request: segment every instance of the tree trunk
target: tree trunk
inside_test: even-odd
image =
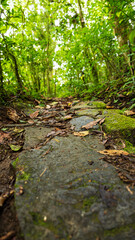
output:
[[[10,49],[9,51],[8,46],[5,38],[3,34],[2,34],[4,42],[5,40],[6,48],[6,53],[9,57],[10,58],[11,58],[14,64],[15,74],[17,81],[18,85],[18,89],[19,91],[22,90],[22,85],[23,87],[22,81],[19,74],[17,61],[16,58],[12,52],[10,52]]]
[[[14,63],[15,73],[18,85],[18,89],[21,90],[22,90],[22,85],[23,87],[22,81],[19,74],[17,61],[14,55],[12,55],[14,54],[8,51],[9,56],[11,57]]]
[[[2,97],[4,92],[3,83],[3,73],[2,69],[1,58],[0,61],[0,100],[1,98]]]
[[[92,60],[90,56],[90,51],[88,47],[89,46],[86,46],[85,53],[85,54],[87,58],[88,60],[89,58],[89,62],[92,73],[94,80],[95,84],[98,84],[99,80],[98,79],[98,73],[97,68],[94,62],[92,62]],[[85,28],[85,23],[83,15],[83,13],[81,4],[81,0],[78,0],[79,11],[79,15],[82,29]]]

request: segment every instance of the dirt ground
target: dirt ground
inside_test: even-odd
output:
[[[7,134],[7,138],[0,139],[0,240],[21,240],[24,238],[20,237],[20,231],[18,219],[17,220],[16,213],[14,203],[14,191],[15,175],[15,171],[11,163],[17,158],[18,153],[12,151],[10,147],[11,142],[12,143],[17,143],[17,142],[23,145],[23,134],[19,135],[12,132],[12,127],[9,131],[9,137]],[[8,124],[12,122],[7,118],[6,112],[4,108],[0,108],[0,126],[3,126],[3,123]]]

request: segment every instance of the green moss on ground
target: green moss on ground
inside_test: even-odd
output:
[[[19,160],[18,156],[15,161],[12,162],[12,165],[15,169],[17,164],[17,163]]]
[[[100,101],[91,101],[91,103],[90,101],[88,105],[92,107],[90,108],[101,109],[105,109],[106,108],[106,104],[104,102]]]
[[[66,230],[66,226],[65,226],[61,217],[58,217],[58,218],[56,223],[51,221],[52,220],[47,219],[45,222],[44,220],[39,213],[35,212],[30,212],[31,215],[34,223],[35,225],[42,226],[48,229],[61,240],[67,240],[71,239],[70,236],[69,237]],[[61,237],[61,235],[65,234],[65,238]]]
[[[120,227],[108,230],[105,230],[104,233],[104,237],[107,237],[112,236],[113,237],[121,233],[125,232],[125,233],[129,231],[131,229],[135,229],[135,222],[134,224],[130,224],[125,226],[125,225]]]
[[[132,154],[135,154],[135,148],[132,143],[128,142],[130,141],[125,141],[126,147],[125,146],[124,150]]]
[[[89,211],[91,206],[97,201],[98,197],[96,196],[92,196],[88,198],[86,198],[76,204],[74,204],[74,208],[87,212]]]

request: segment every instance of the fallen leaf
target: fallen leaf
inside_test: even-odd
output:
[[[107,109],[114,109],[116,107],[112,106],[106,106]]]
[[[123,140],[121,138],[120,140],[121,144],[121,148],[123,148],[123,150],[126,146]]]
[[[40,101],[36,99],[35,98],[35,102],[39,104],[40,104]]]
[[[11,139],[10,134],[8,133],[0,132],[0,143],[2,143],[4,139],[4,138]]]
[[[128,110],[126,111],[124,111],[124,115],[129,116],[135,115],[135,112]]]
[[[76,132],[72,133],[75,135],[73,136],[78,136],[83,137],[89,135],[89,131],[82,131],[80,132]]]
[[[15,151],[19,151],[22,147],[23,146],[17,145],[13,145],[11,144],[10,146],[11,150],[17,152]]]
[[[7,110],[7,114],[8,118],[14,121],[15,122],[17,122],[20,118],[17,113],[15,109],[11,108],[8,108]]]
[[[24,191],[23,187],[21,186],[20,185],[18,190],[20,190],[16,192],[16,195],[23,195]]]
[[[98,119],[96,120],[91,122],[81,127],[86,129],[87,129],[87,130],[91,128],[93,128],[93,126],[94,126],[102,120],[104,119]]]
[[[12,238],[14,235],[15,237],[16,232],[15,234],[15,231],[11,231],[9,232],[5,235],[1,237],[0,236],[0,240],[8,240]]]
[[[46,109],[50,109],[51,107],[52,106],[48,105],[47,104]]]
[[[129,153],[125,151],[121,150],[116,150],[112,149],[114,150],[108,149],[110,150],[97,151],[100,153],[106,155],[114,156],[117,155],[117,156],[124,155],[129,155]]]
[[[28,120],[29,125],[30,124],[34,124],[34,121],[30,119],[31,120]]]
[[[68,107],[71,107],[72,106],[72,102],[68,102]]]
[[[104,124],[105,119],[104,117],[102,120],[101,118],[101,121],[99,121],[100,126],[103,122]]]
[[[14,192],[14,190],[10,190],[12,191],[7,192],[0,196],[0,207],[2,207],[6,199],[8,199]]]
[[[30,114],[30,118],[32,118],[32,119],[37,117],[39,113],[38,109],[36,112],[35,110],[35,112]]]
[[[38,105],[36,106],[34,107],[36,108],[41,109],[45,109],[43,108],[45,107]]]
[[[24,129],[15,128],[13,131],[13,132],[18,133],[20,133],[24,131]]]
[[[0,207],[2,207],[5,201],[5,198],[1,196],[0,197]]]
[[[64,118],[64,120],[68,120],[72,119],[72,116],[70,115],[66,115],[68,116],[64,116],[63,120]]]
[[[52,140],[55,141],[59,143],[61,141],[55,138]]]
[[[56,131],[60,131],[61,129],[56,127],[55,129]]]
[[[55,131],[51,131],[51,132],[47,134],[47,138],[48,137],[55,135],[56,132]]]

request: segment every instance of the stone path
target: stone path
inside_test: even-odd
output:
[[[25,240],[105,240],[131,240],[135,239],[135,190],[132,188],[132,194],[127,190],[126,186],[119,178],[114,167],[100,159],[103,156],[97,152],[104,149],[100,136],[89,135],[82,138],[70,134],[66,137],[55,137],[44,146],[40,148],[35,146],[53,129],[42,127],[28,127],[25,132],[25,140],[24,149],[20,155],[16,162],[16,168],[18,169],[16,183],[16,192],[15,201],[19,220],[23,235]],[[75,125],[77,132],[81,130],[80,124],[84,125],[88,121],[88,117],[81,117],[71,120],[71,124]],[[92,109],[91,113],[100,115],[100,110],[97,114],[97,109]]]

